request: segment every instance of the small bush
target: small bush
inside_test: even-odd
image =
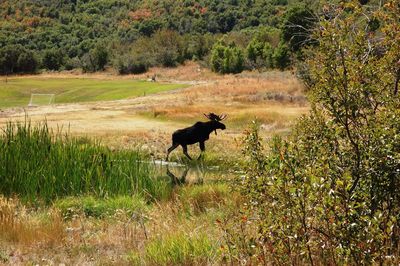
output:
[[[243,71],[244,67],[244,58],[242,50],[234,45],[226,46],[220,41],[215,44],[211,52],[211,58],[210,60],[211,68],[214,72],[225,73],[239,73]]]
[[[149,63],[144,56],[124,55],[119,57],[116,61],[115,66],[119,74],[123,75],[124,74],[138,74],[147,72],[148,69],[150,64]]]

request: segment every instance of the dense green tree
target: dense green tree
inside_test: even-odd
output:
[[[50,70],[59,70],[64,64],[65,60],[65,56],[64,52],[60,49],[48,49],[50,50],[46,50],[43,55],[42,62],[43,67]]]
[[[14,72],[18,67],[17,63],[18,61],[19,56],[23,47],[19,45],[15,46],[10,45],[4,47],[0,49],[0,58],[2,73],[9,74]]]
[[[240,73],[244,68],[244,56],[242,51],[240,48],[233,44],[226,46],[220,39],[212,48],[210,61],[211,67],[214,72],[225,73]]]
[[[286,12],[283,20],[282,31],[282,39],[288,43],[290,49],[295,52],[299,50],[303,46],[311,42],[310,34],[312,33],[312,30],[316,22],[315,16],[309,7],[302,5],[298,5],[291,8]]]
[[[155,57],[156,64],[161,65],[167,67],[173,67],[178,63],[182,63],[185,58],[185,49],[183,39],[177,32],[168,30],[161,30],[154,34],[151,40],[153,47],[152,46],[153,53]]]
[[[287,46],[285,44],[281,43],[280,43],[276,49],[274,51],[273,56],[272,54],[273,65],[281,70],[283,70],[290,66],[290,62],[291,62],[289,50]]]
[[[93,72],[97,71],[104,70],[106,65],[108,62],[109,58],[109,54],[108,50],[104,45],[100,44],[99,43],[96,47],[92,49],[82,57],[81,61],[83,70],[87,72]]]
[[[239,73],[243,71],[244,65],[244,58],[243,53],[241,49],[235,46],[227,46],[224,51],[223,66],[222,73]]]
[[[273,68],[274,66],[273,56],[274,54],[274,50],[271,44],[267,43],[266,42],[263,48],[262,54],[264,61],[264,66],[268,68]]]
[[[97,45],[93,50],[91,50],[92,55],[93,55],[96,67],[96,71],[99,70],[104,70],[105,67],[108,62],[109,58],[109,54],[108,50],[105,46],[100,44],[101,45]]]
[[[148,69],[150,64],[149,63],[144,56],[137,55],[131,54],[126,54],[121,56],[120,56],[116,59],[114,64],[119,74],[138,74],[146,72]]]
[[[29,51],[25,51],[19,55],[17,63],[19,72],[28,73],[34,73],[36,72],[39,65],[38,59],[37,58],[34,53],[35,52]]]
[[[37,58],[33,52],[24,48],[23,46],[17,45],[13,46],[9,45],[4,47],[0,49],[0,74],[25,73],[32,73],[36,72],[39,63]]]
[[[246,51],[247,59],[254,64],[256,64],[257,60],[260,58],[262,58],[263,54],[264,43],[254,38],[248,45],[246,49]]]
[[[226,47],[223,45],[221,41],[217,41],[219,42],[215,43],[211,51],[211,56],[210,60],[211,68],[214,72],[223,72],[223,68],[224,52]]]
[[[186,58],[191,59],[197,59],[202,60],[211,50],[215,40],[214,36],[210,34],[194,34],[196,35],[192,35],[188,36],[187,43],[187,50],[188,56],[187,54]]]

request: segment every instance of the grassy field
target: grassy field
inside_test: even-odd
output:
[[[243,202],[242,196],[231,188],[236,176],[243,176],[243,165],[247,162],[241,151],[243,134],[251,121],[257,118],[260,124],[262,137],[268,138],[274,134],[286,135],[291,122],[309,110],[301,85],[290,72],[246,73],[239,75],[217,75],[206,70],[198,71],[198,65],[191,64],[174,68],[152,69],[146,75],[155,75],[166,84],[148,83],[134,79],[146,79],[146,76],[112,77],[96,74],[80,79],[73,75],[66,78],[64,74],[33,77],[23,77],[9,80],[8,89],[1,85],[0,106],[11,105],[10,100],[5,100],[5,91],[10,95],[23,88],[28,89],[39,83],[43,93],[53,93],[56,84],[68,83],[67,101],[93,101],[82,104],[67,104],[23,109],[19,108],[2,109],[0,113],[0,170],[0,245],[0,264],[17,265],[57,265],[63,263],[67,265],[205,265],[238,264],[239,259],[234,250],[228,250],[226,243],[229,232],[226,227],[227,221],[243,221],[239,210]],[[140,165],[145,161],[164,159],[174,131],[205,119],[203,114],[207,112],[226,113],[229,117],[224,122],[228,129],[211,135],[207,142],[204,160],[189,162],[179,147],[169,158],[182,166],[167,168],[158,164]],[[33,129],[45,119],[54,132],[61,126],[70,132],[69,138]],[[7,128],[8,121],[24,121],[26,114],[32,119],[32,128]],[[146,90],[146,97],[138,97],[125,101],[96,103],[97,100],[109,100],[117,96],[123,98],[141,95],[147,86],[153,86],[154,90]],[[149,93],[184,87],[188,85],[169,85],[167,81],[177,81],[183,84],[196,84],[189,89],[150,95]],[[195,158],[199,153],[199,145],[191,145],[188,152]],[[13,99],[26,107],[30,91],[23,102],[14,94]],[[107,95],[108,87],[120,88]],[[129,83],[139,86],[129,92]],[[63,97],[61,93],[56,95],[56,104]]]
[[[99,101],[118,100],[140,96],[181,88],[185,87],[188,85],[160,83],[137,80],[109,80],[89,78],[9,78],[6,83],[5,80],[1,81],[0,86],[0,108],[10,107],[27,106],[29,102],[32,93],[45,94],[55,94],[55,103],[69,103]]]

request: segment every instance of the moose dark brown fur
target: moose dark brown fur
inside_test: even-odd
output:
[[[187,152],[187,145],[191,145],[199,142],[201,152],[199,158],[205,150],[205,141],[209,139],[209,136],[211,132],[215,131],[215,134],[217,134],[216,130],[219,129],[225,130],[227,128],[223,123],[219,122],[226,118],[226,115],[222,115],[220,116],[213,113],[209,113],[208,115],[204,114],[210,121],[204,122],[196,122],[193,126],[175,131],[172,135],[172,146],[168,150],[167,156],[166,160],[168,161],[169,154],[180,145],[182,146],[183,152],[191,161],[192,159]]]

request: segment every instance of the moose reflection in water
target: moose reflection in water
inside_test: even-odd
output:
[[[204,173],[201,172],[203,171],[194,171],[195,175],[195,179],[194,180],[190,180],[187,178],[189,173],[191,169],[194,170],[188,166],[186,166],[184,170],[179,176],[171,171],[169,165],[167,165],[166,173],[171,179],[171,185],[174,186],[179,186],[184,185],[188,183],[195,184],[203,184],[203,177]]]
[[[210,121],[204,122],[196,122],[193,126],[178,130],[173,133],[172,138],[172,146],[168,149],[166,161],[168,161],[169,154],[180,145],[182,146],[183,152],[191,161],[192,159],[187,151],[187,145],[191,145],[199,142],[201,152],[198,158],[199,159],[202,155],[205,150],[205,141],[209,139],[209,135],[213,130],[217,135],[217,129],[225,130],[226,126],[220,122],[226,118],[226,115],[217,115],[213,113],[209,113],[208,115],[204,114]]]

